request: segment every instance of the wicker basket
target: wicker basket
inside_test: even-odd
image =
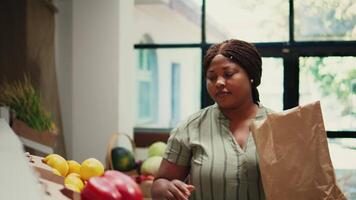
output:
[[[127,138],[131,144],[132,150],[133,155],[136,156],[136,147],[134,142],[127,134],[123,133],[113,133],[110,138],[107,149],[106,158],[106,169],[109,170],[113,170],[112,156],[111,153],[112,149],[116,147],[115,144],[117,144],[118,140],[122,138]],[[137,175],[137,174],[136,170],[132,170],[127,172],[122,172],[128,175]]]
[[[112,159],[111,150],[116,146],[114,146],[120,138],[125,138],[125,137],[130,141],[132,148],[134,157],[135,155],[136,157],[136,147],[134,142],[127,134],[123,133],[113,133],[110,138],[107,149],[106,158],[106,169],[109,170],[113,170],[113,166]],[[144,199],[146,200],[150,200],[151,198],[151,193],[150,193],[153,181],[145,181],[142,183],[138,185],[140,186],[142,193],[143,191]],[[133,177],[138,175],[137,171],[135,169],[127,172],[123,172],[121,173],[125,173],[125,174]]]

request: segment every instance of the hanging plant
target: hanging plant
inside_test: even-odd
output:
[[[25,75],[23,80],[11,82],[5,81],[0,86],[0,104],[6,106],[10,107],[11,110],[15,112],[16,118],[26,123],[29,127],[38,131],[39,132],[49,131],[50,132],[56,132],[56,126],[51,117],[51,113],[46,110],[43,105],[39,94],[34,88],[31,82],[29,77]]]

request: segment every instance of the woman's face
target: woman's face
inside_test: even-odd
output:
[[[251,83],[245,70],[239,65],[231,61],[227,58],[220,54],[217,54],[213,59],[207,71],[206,78],[206,84],[208,92],[212,99],[222,108],[236,108],[238,107],[247,100],[252,100],[251,91]]]

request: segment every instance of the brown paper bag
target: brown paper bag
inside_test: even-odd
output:
[[[329,153],[326,134],[321,113],[320,102],[314,103],[277,113],[270,113],[265,120],[253,123],[251,129],[259,156],[259,162],[263,185],[267,200],[342,200],[346,199],[337,185],[334,172]]]

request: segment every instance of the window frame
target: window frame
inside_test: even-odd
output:
[[[262,57],[277,57],[283,59],[284,70],[283,74],[284,78],[283,105],[283,110],[288,109],[299,105],[299,57],[306,56],[317,56],[321,57],[334,56],[356,56],[356,40],[348,41],[294,41],[294,0],[289,0],[289,41],[283,42],[270,42],[254,43]],[[167,44],[163,43],[155,44],[135,44],[133,49],[150,49],[173,48],[201,48],[201,60],[203,65],[203,58],[211,43],[207,43],[206,38],[206,6],[207,0],[201,0],[201,39],[200,43],[183,43]],[[167,141],[170,129],[152,129],[139,127],[141,128],[134,128],[134,138],[138,146],[144,147],[150,145],[146,140],[152,137],[151,142],[159,140],[163,141]],[[204,74],[202,74],[201,81],[201,109],[214,103],[206,91]],[[327,131],[327,138],[356,138],[356,131]]]

